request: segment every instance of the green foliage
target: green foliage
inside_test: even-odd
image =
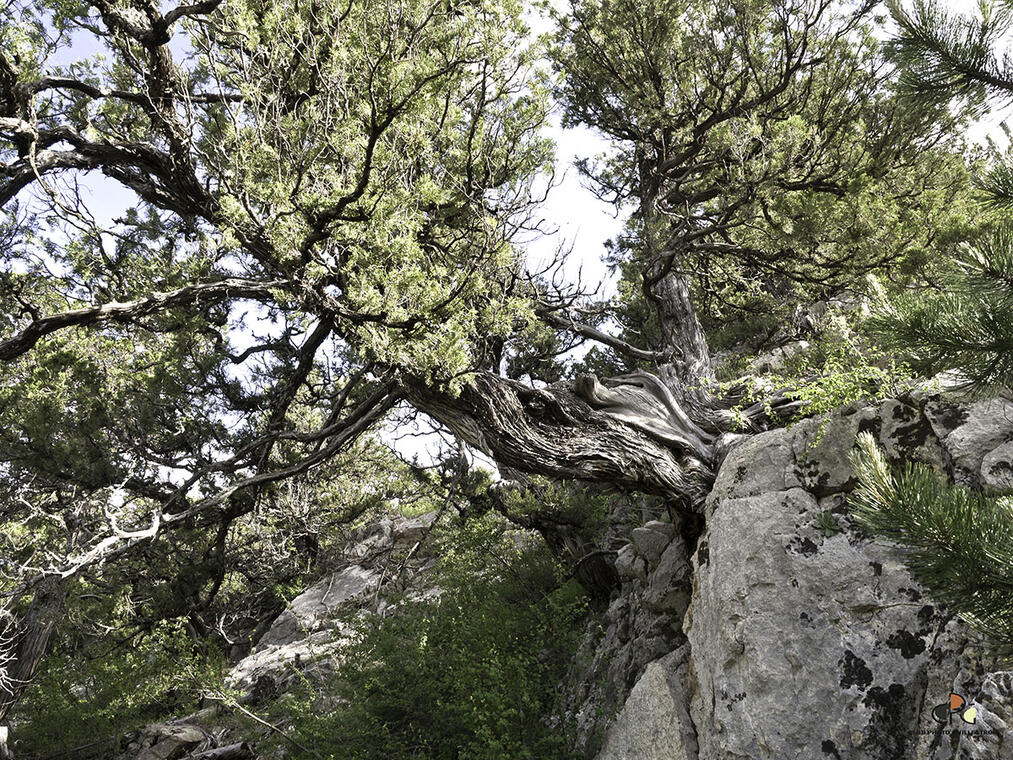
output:
[[[1013,72],[1008,58],[997,56],[995,46],[1009,30],[1013,5],[1005,1],[979,3],[977,16],[950,12],[939,0],[915,0],[909,10],[898,0],[888,0],[887,4],[898,27],[898,32],[891,45],[895,60],[901,68],[900,82],[903,88],[916,98],[946,104],[954,98],[963,98],[980,108],[984,106],[986,93],[1008,96],[1013,90]]]
[[[914,369],[929,376],[944,370],[956,370],[963,379],[965,387],[978,390],[1007,386],[1013,382],[1013,229],[1008,223],[999,227],[988,237],[963,246],[956,261],[957,273],[948,283],[949,290],[914,292],[899,296],[891,302],[881,301],[870,327],[884,344],[905,358]]]
[[[815,525],[818,531],[825,537],[830,537],[839,533],[842,529],[837,519],[830,510],[825,510],[818,514],[815,521]]]
[[[1013,327],[1009,316],[1013,297],[1013,233],[1005,216],[1013,205],[1013,168],[1009,153],[991,144],[979,162],[980,216],[1005,220],[985,233],[969,237],[929,282],[881,303],[872,327],[887,346],[904,357],[913,368],[927,376],[949,369],[961,377],[965,390],[986,391],[1013,383]],[[1013,27],[1013,6],[1008,2],[981,2],[976,15],[952,14],[935,0],[917,0],[909,11],[896,0],[889,5],[900,30],[891,45],[896,62],[900,65],[902,88],[915,101],[947,107],[953,100],[963,101],[979,111],[1008,100],[1013,92],[1013,73],[1008,56],[996,52],[1004,37]]]
[[[509,490],[504,493],[500,506],[502,514],[513,522],[522,525],[537,525],[543,522],[578,526],[583,537],[592,541],[601,535],[607,527],[609,507],[615,496],[599,489],[573,482],[561,482],[532,476],[526,489]]]
[[[946,481],[930,468],[922,464],[908,463],[898,475],[893,473],[870,433],[861,433],[853,460],[859,484],[852,498],[852,513],[863,527],[881,538],[902,544],[905,561],[917,579],[932,591],[933,595],[972,624],[983,630],[1002,654],[1013,655],[1013,497],[987,495]]]
[[[578,639],[585,600],[576,582],[561,583],[557,568],[544,546],[527,534],[508,529],[501,519],[490,516],[455,527],[444,535],[433,597],[401,599],[393,611],[358,622],[361,638],[347,653],[347,660],[328,687],[321,691],[310,683],[279,706],[292,719],[294,736],[328,760],[400,760],[410,758],[477,760],[570,757],[568,733],[544,724]]]
[[[789,360],[786,375],[807,378],[804,383],[788,391],[787,396],[804,402],[803,412],[808,415],[825,413],[855,401],[882,399],[896,392],[909,375],[904,367],[874,348],[860,349],[856,342],[847,336],[845,330],[830,332],[829,336],[817,342],[813,349]]]
[[[118,752],[121,738],[127,732],[157,721],[188,714],[198,707],[199,696],[206,684],[221,682],[227,664],[218,651],[195,638],[182,622],[173,621],[160,624],[151,630],[123,641],[95,640],[74,656],[58,651],[51,656],[41,674],[26,694],[15,718],[15,730],[22,754],[44,757],[87,745],[93,753],[102,749]]]
[[[959,143],[963,111],[954,115],[900,96],[889,76],[876,18],[841,5],[747,0],[719,3],[702,0],[575,0],[564,17],[553,54],[561,75],[559,93],[567,122],[597,128],[615,141],[609,155],[582,166],[599,192],[623,210],[638,206],[609,254],[623,276],[615,312],[634,344],[666,349],[658,310],[644,290],[665,271],[687,278],[713,346],[753,345],[790,326],[794,307],[860,288],[863,274],[880,269],[920,271],[948,253],[975,225],[971,183]]]
[[[830,313],[808,347],[788,357],[780,370],[759,376],[749,376],[746,380],[748,390],[738,410],[766,397],[774,390],[780,389],[786,398],[803,402],[793,420],[827,413],[853,402],[884,399],[910,386],[910,370],[882,349],[862,336],[863,318],[859,315],[850,319]]]

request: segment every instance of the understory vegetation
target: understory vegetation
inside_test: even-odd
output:
[[[292,722],[294,735],[324,757],[345,760],[424,758],[486,760],[501,758],[570,758],[574,738],[566,726],[547,724],[583,628],[586,594],[575,581],[565,579],[554,557],[528,535],[504,529],[503,520],[483,519],[452,531],[440,551],[440,568],[431,579],[430,598],[393,600],[401,610],[367,618],[327,690],[308,680],[275,707]]]
[[[255,736],[263,756],[322,760],[575,758],[579,722],[565,707],[574,654],[621,584],[616,562],[633,529],[652,519],[692,548],[705,527],[706,499],[729,446],[745,437],[921,387],[1003,395],[1013,381],[1013,157],[996,143],[974,144],[968,131],[1013,96],[1013,69],[998,45],[1013,26],[1013,0],[983,1],[976,15],[953,14],[940,2],[801,0],[573,0],[563,5],[513,0],[212,0],[176,5],[155,0],[14,0],[0,10],[0,721],[23,760],[114,758],[149,724],[199,712],[231,738]],[[1013,513],[1006,496],[954,487],[921,467],[894,471],[868,438],[861,439],[853,512],[876,537],[901,543],[918,578],[1007,652],[1013,637]],[[383,581],[341,621],[346,641],[327,669],[292,665],[283,689],[266,695],[230,686],[230,672],[255,649],[295,597],[348,568],[358,545]],[[601,150],[576,161],[581,182],[618,220],[603,250],[569,251],[564,240],[548,262],[532,255],[531,240],[551,232],[544,199],[561,172],[551,138],[556,121],[598,138]],[[425,515],[419,539],[374,558],[369,529]],[[579,257],[601,259],[608,282],[581,282],[572,275]],[[816,526],[825,537],[840,528],[829,510]]]

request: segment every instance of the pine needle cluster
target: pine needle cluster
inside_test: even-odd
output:
[[[969,116],[980,116],[993,107],[1013,104],[1013,57],[1000,47],[1013,29],[1013,0],[980,0],[978,14],[972,16],[950,12],[940,0],[916,0],[908,11],[899,0],[888,0],[887,4],[898,27],[897,34],[890,44],[893,61],[898,66],[900,89],[920,103],[946,109],[954,102],[961,102]],[[1009,154],[1002,154],[993,147],[990,165],[976,180],[986,206],[1006,210],[1013,209],[1013,167]]]
[[[875,535],[904,546],[906,563],[916,579],[950,610],[984,633],[1000,654],[1013,657],[1013,497],[987,495],[959,485],[948,483],[928,466],[909,462],[897,474],[889,466],[871,434],[861,433],[852,459],[860,483],[852,496],[852,513],[860,525]]]
[[[1005,224],[995,229],[989,236],[971,244],[965,244],[955,259],[956,275],[947,292],[919,292],[900,297],[891,303],[881,302],[868,325],[884,345],[902,355],[909,366],[927,377],[948,370],[958,371],[966,389],[982,391],[1013,386],[1013,224]]]
[[[1013,23],[1013,2],[1002,0],[998,2],[980,2],[977,16],[949,12],[939,0],[915,0],[910,10],[905,9],[899,0],[889,0],[887,4],[898,27],[898,32],[891,44],[894,59],[900,70],[900,85],[914,97],[948,103],[956,97],[962,97],[982,107],[986,96],[1013,98],[1013,62],[1008,54],[996,52],[997,45]]]

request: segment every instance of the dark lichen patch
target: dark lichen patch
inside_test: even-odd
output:
[[[878,416],[863,418],[859,423],[857,433],[868,432],[878,439],[880,436],[882,428],[882,422]]]
[[[841,760],[841,756],[835,744],[832,740],[828,739],[822,742],[821,747],[823,753],[831,756],[837,760]]]
[[[892,648],[898,650],[905,659],[910,659],[923,653],[926,648],[925,641],[920,637],[906,630],[899,629],[886,640],[887,645]]]
[[[864,661],[850,650],[847,650],[838,663],[842,671],[840,682],[841,687],[846,689],[855,686],[864,691],[873,681],[873,674]]]
[[[903,594],[908,597],[911,601],[916,602],[921,600],[922,596],[921,592],[917,589],[913,588],[899,588],[897,593]]]
[[[935,440],[934,436],[934,432],[929,422],[923,418],[921,418],[912,424],[896,428],[893,433],[893,438],[900,449],[907,451],[912,451],[923,445],[926,441]]]
[[[927,409],[943,427],[946,431],[951,431],[963,425],[969,419],[969,413],[964,409],[956,405],[944,403],[934,399],[927,408]]]
[[[817,544],[810,539],[796,536],[788,544],[787,549],[795,553],[800,554],[806,557],[810,557],[817,553],[818,549]]]
[[[869,564],[873,571],[874,576],[879,577],[882,575],[883,567],[882,563],[875,561],[871,561]]]
[[[1009,477],[1012,472],[1013,474],[1013,464],[1009,460],[997,459],[989,468],[989,474],[994,477],[1000,477],[998,476]]]
[[[735,704],[746,699],[746,694],[742,692],[732,695],[730,695],[722,690],[721,695],[726,704],[727,711],[732,711]]]
[[[933,605],[926,605],[921,608],[917,614],[918,621],[921,625],[926,626],[932,621],[935,613],[935,609]]]
[[[911,727],[914,717],[914,706],[906,701],[906,691],[904,685],[893,683],[886,689],[876,686],[869,689],[863,701],[866,707],[872,710],[867,736],[868,745],[877,749],[876,760],[896,760],[900,758],[908,757],[907,748],[912,736]]]
[[[709,545],[707,539],[705,538],[700,540],[697,550],[697,554],[696,557],[698,566],[701,567],[706,566],[709,562]]]
[[[798,477],[802,482],[807,490],[819,499],[829,497],[842,492],[853,490],[858,480],[853,476],[843,483],[834,481],[833,473],[821,469],[818,462],[814,459],[810,459],[800,463],[796,471]]]
[[[938,665],[945,661],[952,659],[952,651],[948,649],[934,649],[930,652],[929,659],[932,665]]]

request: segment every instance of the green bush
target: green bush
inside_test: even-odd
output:
[[[507,529],[499,518],[488,516],[455,529],[445,538],[435,579],[440,595],[423,600],[403,598],[393,614],[368,617],[361,628],[361,639],[349,650],[347,660],[327,690],[314,689],[309,681],[280,708],[293,722],[293,736],[328,760],[396,760],[410,758],[480,760],[571,757],[572,738],[563,729],[551,729],[546,723],[580,633],[585,600],[576,582],[561,582],[557,568],[544,546]]]
[[[89,756],[99,756],[102,750],[116,751],[125,733],[154,722],[187,714],[197,707],[202,684],[221,682],[225,664],[218,650],[197,643],[180,622],[168,622],[159,625],[152,631],[117,644],[103,638],[73,653],[54,652],[14,713],[14,733],[20,757],[48,757],[56,753],[87,747]]]

